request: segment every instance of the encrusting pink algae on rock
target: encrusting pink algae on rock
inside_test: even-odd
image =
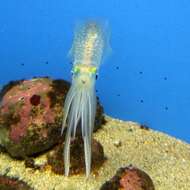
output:
[[[0,143],[12,157],[23,158],[37,154],[46,150],[50,148],[57,143],[60,139],[64,141],[64,134],[62,137],[60,134],[61,127],[63,114],[63,105],[65,97],[69,88],[69,83],[63,80],[53,80],[49,78],[35,78],[30,80],[22,80],[13,82],[5,86],[1,92],[0,96],[1,100],[0,113]],[[97,109],[96,125],[95,127],[96,131],[98,127],[100,127],[104,119],[102,114],[104,109],[99,105]]]
[[[141,170],[137,168],[132,166],[127,166],[129,167],[119,168],[118,170],[112,179],[111,179],[103,184],[100,190],[155,190],[154,185],[151,178],[150,178],[148,174]]]

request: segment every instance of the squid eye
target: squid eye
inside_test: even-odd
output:
[[[79,73],[80,71],[80,67],[76,66],[75,65],[72,71],[73,74]]]
[[[97,68],[95,67],[91,67],[90,69],[90,73],[95,74],[97,72]]]

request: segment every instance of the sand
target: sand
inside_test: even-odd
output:
[[[107,123],[99,130],[94,134],[94,138],[98,140],[103,145],[105,154],[108,159],[98,171],[99,172],[92,173],[89,179],[85,179],[85,175],[78,175],[67,177],[55,174],[48,168],[44,171],[34,170],[30,168],[25,168],[24,162],[12,159],[8,154],[0,153],[0,174],[17,177],[28,183],[36,190],[98,190],[104,182],[113,176],[118,168],[131,164],[145,171],[152,179],[156,190],[190,190],[190,145],[167,135],[156,131],[151,130],[141,129],[137,123],[118,120],[106,116]],[[35,159],[35,163],[42,164],[46,162],[46,154],[40,156]]]

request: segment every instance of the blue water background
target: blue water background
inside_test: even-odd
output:
[[[49,76],[55,78],[61,78],[71,81],[71,75],[70,73],[71,67],[67,54],[72,42],[73,30],[76,22],[92,18],[109,22],[111,34],[111,41],[112,53],[101,67],[97,84],[98,94],[107,114],[120,119],[136,121],[140,123],[145,124],[154,129],[162,131],[186,141],[190,143],[190,21],[190,1],[186,0],[161,0],[157,1],[147,0],[93,0],[91,1],[83,0],[7,0],[1,1],[0,8],[0,85],[6,84],[8,81],[36,76]]]

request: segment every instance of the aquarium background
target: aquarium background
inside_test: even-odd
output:
[[[111,35],[110,43],[113,50],[104,62],[101,67],[97,83],[97,95],[99,96],[107,114],[116,118],[135,121],[148,126],[156,130],[162,131],[181,139],[190,142],[190,36],[190,27],[189,23],[190,13],[190,2],[187,0],[161,0],[157,1],[143,0],[91,0],[93,1],[59,0],[54,1],[46,0],[8,0],[0,2],[0,85],[2,86],[11,80],[27,78],[31,78],[35,76],[47,76],[71,80],[71,65],[67,55],[71,46],[74,27],[77,22],[90,19],[95,19],[108,22]]]

